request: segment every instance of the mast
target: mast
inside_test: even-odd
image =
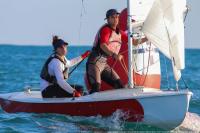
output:
[[[128,26],[127,24],[128,30],[128,86],[129,88],[133,88],[134,85],[133,80],[133,68],[132,61],[133,63],[132,49],[133,45],[132,47],[133,44],[132,39],[133,39],[132,24],[131,25],[132,21],[131,10],[132,9],[131,6],[133,2],[133,0],[127,0],[127,7],[128,11],[127,22]]]

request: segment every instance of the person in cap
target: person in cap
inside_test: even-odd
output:
[[[119,52],[121,47],[121,44],[126,44],[128,41],[128,37],[126,33],[118,28],[119,19],[119,15],[120,13],[115,9],[111,9],[106,12],[106,16],[105,20],[107,20],[107,23],[102,26],[97,33],[90,56],[89,55],[88,60],[86,66],[87,75],[88,83],[90,84],[91,88],[90,94],[91,93],[92,93],[100,91],[101,81],[102,80],[112,86],[116,89],[120,88],[124,88],[124,87],[120,79],[120,78],[113,68],[108,65],[107,60],[110,57],[115,59],[116,60],[121,61],[123,57]],[[137,45],[139,40],[133,40],[133,45]],[[139,41],[142,43],[147,40],[145,39],[141,40],[143,41]]]
[[[69,97],[73,97],[73,96],[77,97],[81,96],[81,92],[80,94],[79,91],[69,85],[65,80],[69,78],[68,77],[69,68],[77,64],[87,57],[90,53],[91,52],[87,51],[83,54],[82,55],[71,60],[68,60],[65,56],[67,53],[67,49],[68,43],[54,35],[52,44],[54,49],[54,53],[50,55],[50,56],[46,61],[41,71],[40,78],[41,78],[40,85],[42,96],[44,98],[56,98]]]

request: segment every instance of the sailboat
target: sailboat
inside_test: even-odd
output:
[[[181,70],[184,69],[184,29],[183,20],[186,4],[185,0],[178,1],[176,0],[156,0],[152,3],[152,7],[149,11],[147,17],[143,23],[131,23],[134,15],[134,5],[137,5],[137,0],[127,0],[128,18],[128,33],[129,37],[128,50],[128,60],[129,64],[128,79],[128,87],[120,89],[103,91],[75,98],[41,98],[41,91],[33,91],[29,90],[22,92],[17,92],[2,94],[0,94],[0,103],[3,110],[9,113],[23,112],[32,113],[53,113],[64,114],[74,116],[93,116],[100,115],[104,117],[110,116],[115,112],[119,110],[125,114],[124,119],[131,122],[138,122],[168,130],[178,127],[183,121],[189,108],[189,104],[192,93],[188,89],[180,90],[177,86],[174,90],[169,90],[154,88],[139,86],[135,86],[133,78],[133,62],[132,49],[133,51],[132,39],[134,36],[134,29],[138,26],[142,27],[141,30],[148,39],[167,57],[171,60],[174,72],[176,82],[181,78]]]

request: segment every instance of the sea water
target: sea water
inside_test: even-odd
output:
[[[84,117],[80,117],[64,115],[54,114],[45,114],[23,113],[14,113],[10,114],[5,112],[0,108],[0,132],[21,133],[25,133],[30,132],[35,133],[39,132],[43,133],[50,132],[56,132],[60,133],[67,132],[92,132],[96,131],[101,132],[114,131],[118,132],[125,131],[161,131],[161,129],[147,125],[143,125],[139,123],[134,124],[125,122],[120,120],[121,112],[115,112],[112,116],[105,118],[100,116]],[[39,75],[43,64],[48,56],[53,52],[51,46],[24,46],[4,45],[0,45],[0,93],[5,93],[19,91],[23,91],[28,85],[34,90],[39,90]],[[200,49],[186,49],[186,69],[182,71],[182,76],[186,83],[184,83],[182,79],[179,83],[180,88],[185,88],[185,84],[187,85],[190,90],[193,94],[190,104],[189,110],[184,121],[181,126],[169,132],[178,132],[182,131],[189,132],[200,132],[200,60]],[[174,88],[175,84],[171,67],[169,60],[162,55],[161,56],[162,80],[162,84],[161,88]],[[69,83],[74,84],[74,83],[84,85],[85,60],[72,74],[68,81]],[[72,58],[78,56],[86,51],[91,49],[91,47],[81,46],[69,46],[68,51],[67,58],[71,59]]]

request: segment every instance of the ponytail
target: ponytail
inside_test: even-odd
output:
[[[55,45],[58,40],[59,39],[57,35],[56,35],[54,36],[53,37],[52,44]]]

